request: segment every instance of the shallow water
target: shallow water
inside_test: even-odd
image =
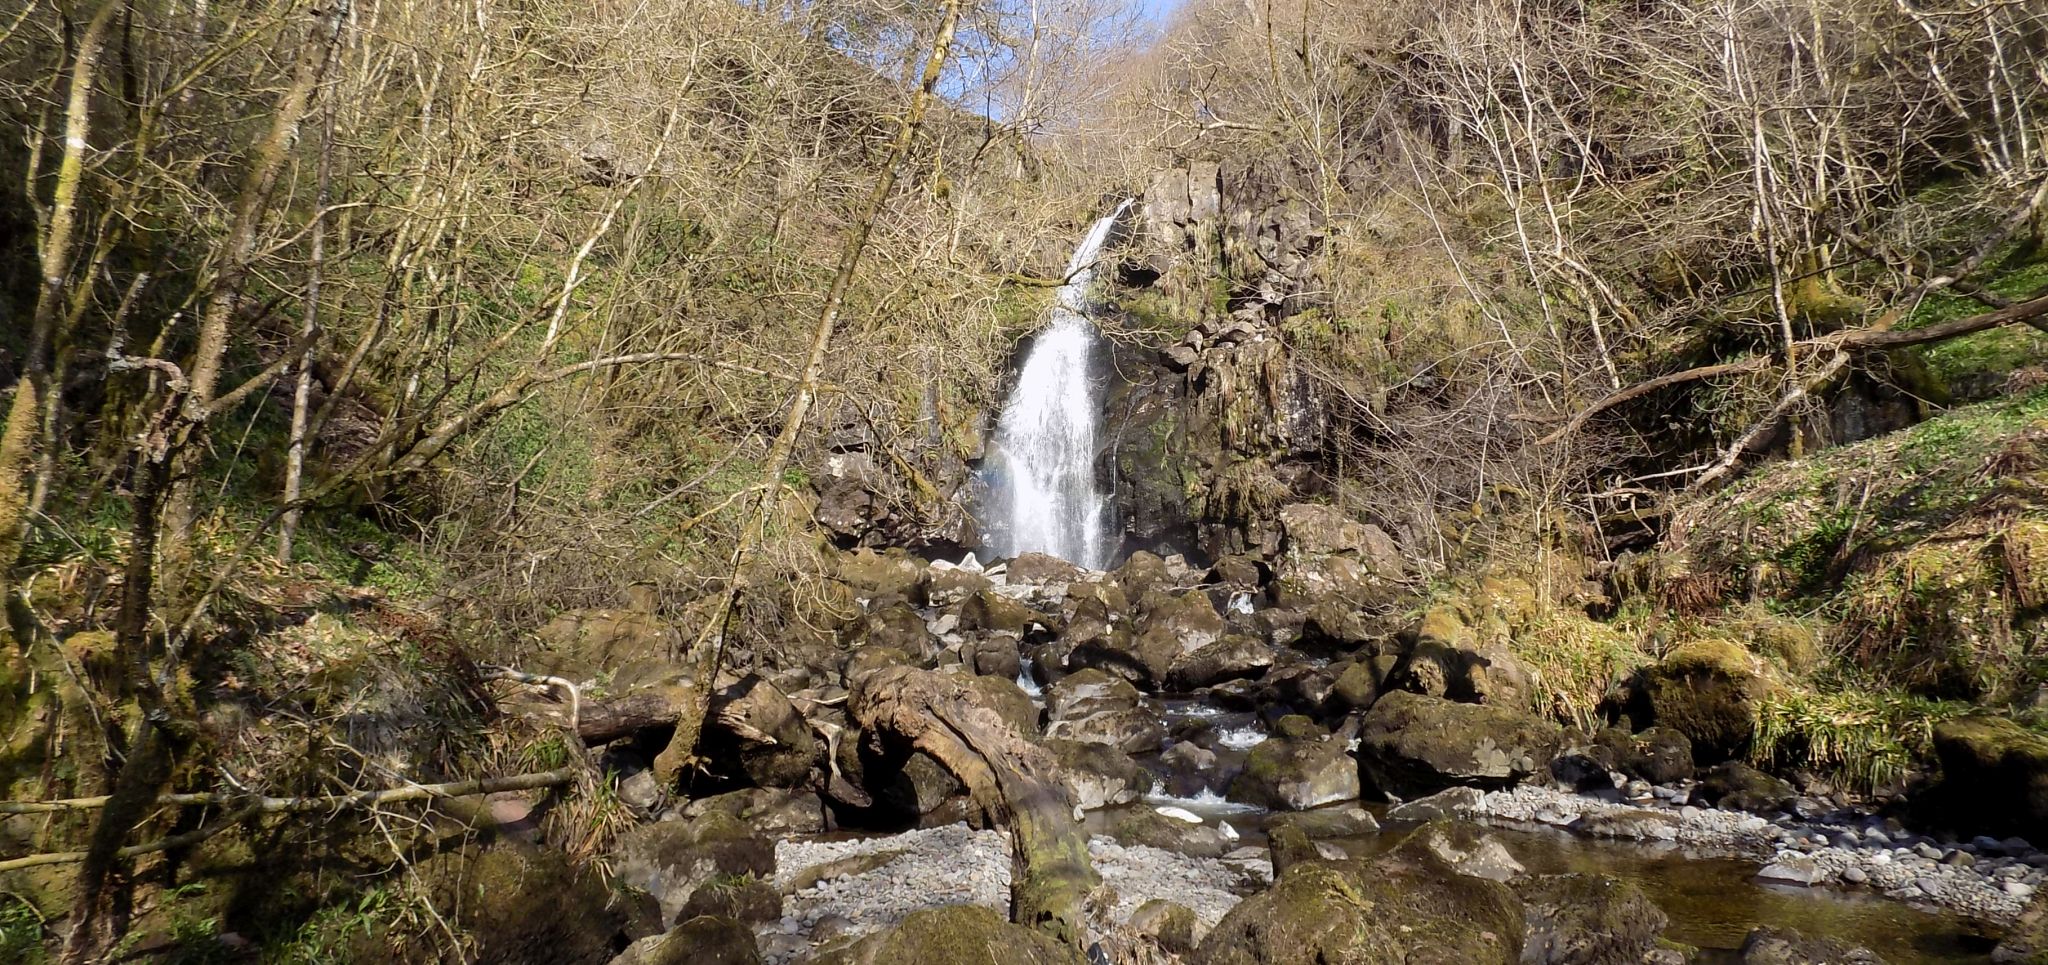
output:
[[[1531,831],[1488,828],[1531,873],[1598,872],[1633,882],[1670,917],[1666,938],[1702,949],[1702,962],[1732,962],[1748,931],[1761,925],[1795,929],[1811,937],[1827,937],[1867,947],[1893,965],[1988,962],[1997,933],[1956,915],[1922,910],[1875,894],[1762,885],[1754,879],[1758,864],[1740,859],[1688,857],[1676,850],[1660,851],[1639,844],[1586,839],[1555,830]],[[1383,833],[1335,842],[1358,857],[1372,854],[1398,843],[1406,827],[1391,824]]]

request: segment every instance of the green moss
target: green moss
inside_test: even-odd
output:
[[[1839,784],[1867,793],[1889,786],[1902,779],[1917,761],[1930,757],[1935,726],[1972,711],[1969,704],[1930,700],[1899,692],[1872,691],[1838,683],[1824,690],[1779,688],[1759,702],[1755,735],[1749,758],[1759,765],[1777,769],[1802,768],[1829,776]]]

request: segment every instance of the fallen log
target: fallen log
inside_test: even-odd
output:
[[[1101,882],[1087,854],[1087,840],[1055,758],[1020,735],[957,677],[897,665],[872,672],[856,682],[847,705],[863,730],[897,736],[935,759],[965,785],[976,806],[992,821],[1008,828],[1014,843],[1010,917],[1014,923],[1043,928],[1068,943],[1079,944],[1083,934],[1086,901]]]

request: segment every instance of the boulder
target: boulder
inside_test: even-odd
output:
[[[967,681],[968,686],[975,691],[985,705],[992,709],[1007,723],[1021,735],[1034,738],[1039,732],[1039,710],[1022,688],[1017,684],[1014,674],[1009,677],[990,675],[977,676]]]
[[[1186,906],[1163,899],[1151,899],[1140,905],[1133,913],[1129,921],[1130,927],[1141,935],[1148,937],[1162,949],[1172,955],[1183,956],[1192,954],[1206,931],[1196,914]]]
[[[1217,559],[1211,568],[1208,579],[1212,583],[1234,592],[1249,592],[1258,590],[1264,583],[1267,575],[1264,565],[1252,557],[1240,555],[1227,555]]]
[[[618,900],[594,870],[574,867],[560,851],[503,846],[480,850],[448,851],[418,863],[415,874],[435,907],[443,910],[478,943],[470,950],[477,961],[561,963],[565,965],[604,965],[622,943],[660,930],[659,911]]]
[[[1084,811],[1135,802],[1152,790],[1155,784],[1153,775],[1125,753],[1103,744],[1050,738],[1041,742],[1041,746],[1051,753],[1061,766],[1061,778],[1068,786],[1078,807]]]
[[[824,803],[816,793],[765,788],[748,788],[692,800],[680,810],[685,819],[694,820],[714,811],[722,812],[763,834],[779,837],[821,833],[824,829]]]
[[[1672,728],[1652,727],[1633,735],[1623,735],[1618,765],[1622,772],[1654,784],[1669,786],[1693,778],[1695,771],[1691,741],[1686,735]]]
[[[1017,679],[1022,669],[1021,642],[1016,635],[1008,633],[996,633],[971,639],[962,644],[959,656],[963,665],[976,674],[997,677],[1012,681]]]
[[[969,965],[1084,965],[1085,960],[1076,949],[1057,940],[1049,931],[1012,924],[994,910],[976,905],[953,905],[914,911],[892,928],[876,932],[844,946],[827,949],[803,961],[812,965]]]
[[[1930,807],[1938,810],[1943,821],[1969,830],[2024,836],[2036,841],[2048,839],[2048,739],[2006,718],[1977,715],[1942,721],[1934,729],[1934,748],[1941,767],[1940,781],[1931,791]]]
[[[915,666],[921,662],[904,651],[889,647],[871,645],[861,647],[848,654],[842,669],[842,684],[849,689],[861,678],[874,671],[893,666]]]
[[[1311,555],[1348,554],[1359,559],[1377,572],[1397,579],[1406,563],[1393,539],[1377,527],[1351,519],[1333,506],[1314,504],[1293,504],[1281,508],[1279,517],[1284,537],[1284,548],[1287,553]]]
[[[1173,579],[1164,559],[1152,553],[1141,550],[1132,554],[1112,574],[1112,579],[1127,594],[1138,598],[1148,591],[1168,589],[1173,585]]]
[[[1750,931],[1739,952],[1739,961],[1744,965],[1883,965],[1884,959],[1868,949],[1831,940],[1805,937],[1795,930],[1764,927]]]
[[[1192,797],[1220,789],[1214,780],[1218,777],[1219,759],[1215,752],[1192,741],[1184,740],[1171,745],[1160,755],[1160,762],[1166,770],[1165,784],[1167,793],[1177,797]],[[1233,773],[1222,776],[1226,781]]]
[[[1362,562],[1347,556],[1288,557],[1280,563],[1269,588],[1276,606],[1306,613],[1322,603],[1335,603],[1353,609],[1380,611],[1392,604],[1401,589],[1397,583],[1373,574]]]
[[[778,920],[782,914],[782,895],[771,882],[749,876],[727,879],[715,879],[698,888],[677,915],[677,921],[684,923],[704,917],[734,920],[750,924],[757,924]]]
[[[1379,696],[1383,679],[1378,667],[1371,659],[1346,663],[1337,674],[1325,702],[1326,710],[1333,715],[1348,715],[1368,711]]]
[[[751,930],[737,919],[719,917],[697,917],[684,921],[666,933],[647,937],[635,942],[610,961],[610,965],[758,965],[762,961]]]
[[[1307,714],[1323,714],[1336,681],[1327,668],[1302,661],[1297,653],[1292,662],[1283,658],[1261,679],[1257,701],[1261,707],[1276,713],[1286,710]]]
[[[960,608],[959,629],[970,631],[978,630],[1008,633],[1021,637],[1032,624],[1038,620],[1038,616],[1030,607],[998,592],[991,587],[979,590],[966,600]]]
[[[658,901],[664,922],[672,923],[697,889],[713,881],[729,881],[749,874],[758,879],[772,878],[775,868],[773,843],[735,817],[723,811],[710,811],[693,820],[663,821],[630,830],[617,837],[610,860],[616,880],[652,895]]]
[[[954,567],[933,567],[927,575],[925,582],[925,594],[930,605],[939,608],[949,608],[960,604],[992,585],[992,581],[981,572]]]
[[[1699,763],[1712,764],[1741,757],[1751,744],[1758,707],[1771,686],[1760,670],[1760,662],[1740,646],[1727,640],[1708,638],[1687,642],[1670,651],[1659,663],[1643,669],[1636,680],[1634,703],[1640,723],[1676,729],[1691,741],[1693,756]]]
[[[1403,853],[1426,853],[1441,862],[1456,874],[1499,882],[1507,882],[1523,874],[1525,869],[1500,840],[1468,823],[1439,820],[1418,829],[1397,847]]]
[[[866,547],[850,553],[842,554],[835,561],[835,577],[871,607],[901,602],[916,606],[927,602],[923,586],[926,572],[923,564],[901,552],[879,553]]]
[[[1527,928],[1523,942],[1523,962],[1527,965],[1636,965],[1658,946],[1658,939],[1669,919],[1636,885],[1606,875],[1594,874],[1541,875],[1526,879],[1516,888],[1524,903]]]
[[[853,624],[853,639],[849,641],[855,645],[878,646],[897,650],[917,660],[929,659],[936,654],[937,646],[925,620],[911,604],[898,601],[871,609]]]
[[[1350,805],[1276,814],[1268,823],[1269,830],[1285,827],[1294,828],[1311,840],[1329,838],[1355,837],[1379,831],[1380,825],[1372,813],[1354,805]]]
[[[1162,710],[1123,679],[1090,668],[1065,677],[1046,691],[1048,737],[1106,744],[1129,754],[1158,750],[1166,735]]]
[[[1200,858],[1219,858],[1233,848],[1233,843],[1217,829],[1203,824],[1196,824],[1163,815],[1148,807],[1131,808],[1115,819],[1108,829],[1108,835],[1125,846],[1144,846]]]
[[[1229,799],[1277,810],[1299,811],[1358,798],[1360,790],[1359,770],[1342,739],[1327,737],[1320,739],[1270,738],[1251,749],[1243,771],[1232,781],[1228,795]]]
[[[1014,585],[1028,585],[1069,584],[1082,580],[1086,573],[1079,566],[1060,558],[1037,552],[1025,552],[1009,562],[1006,571],[1007,582]]]
[[[1459,874],[1426,851],[1399,848],[1371,862],[1329,861],[1313,857],[1314,847],[1291,828],[1273,835],[1274,866],[1281,870],[1273,886],[1238,903],[1204,938],[1191,961],[1200,965],[1414,965],[1418,964],[1509,965],[1518,962],[1523,925],[1521,903],[1505,884]]]
[[[1731,761],[1716,766],[1701,774],[1699,784],[1693,789],[1692,798],[1697,802],[1722,808],[1769,815],[1788,810],[1798,793],[1788,782],[1764,773],[1744,763]]]
[[[1205,593],[1191,592],[1174,595],[1154,590],[1144,598],[1143,615],[1133,636],[1102,635],[1085,642],[1077,642],[1069,657],[1069,666],[1095,667],[1122,676],[1146,690],[1157,690],[1166,684],[1170,668],[1193,651],[1218,641],[1225,631],[1224,622]]]
[[[798,787],[812,783],[813,771],[823,765],[823,753],[810,726],[788,698],[766,680],[751,675],[714,697],[707,717],[703,741],[705,756],[715,761],[736,761],[739,771],[754,784],[765,787]]]
[[[680,654],[686,642],[675,628],[653,614],[635,610],[591,609],[565,612],[535,632],[546,649],[530,661],[534,669],[587,685],[601,679],[607,682],[606,690],[618,694],[639,686],[662,683],[676,676],[675,655]]]
[[[1359,751],[1366,784],[1381,793],[1413,798],[1457,785],[1497,788],[1508,787],[1546,767],[1562,740],[1560,726],[1508,707],[1455,703],[1418,694],[1397,691],[1381,697],[1363,719]]]
[[[1240,634],[1227,634],[1220,639],[1183,654],[1172,663],[1166,675],[1167,688],[1177,692],[1189,692],[1230,680],[1259,678],[1274,664],[1275,655],[1272,649],[1255,638]]]

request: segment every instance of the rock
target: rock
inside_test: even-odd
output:
[[[1236,679],[1258,679],[1274,664],[1275,654],[1271,648],[1253,637],[1240,634],[1228,634],[1217,640],[1183,654],[1172,662],[1166,677],[1167,687],[1178,692],[1188,692]]]
[[[681,813],[685,819],[694,820],[714,811],[723,812],[764,835],[779,836],[817,834],[824,830],[824,804],[817,794],[799,791],[758,788],[750,788],[692,800],[683,806]]]
[[[987,631],[1011,634],[1021,637],[1033,623],[1039,620],[1038,614],[1026,605],[998,592],[993,588],[984,588],[976,592],[961,605],[959,627],[963,631]]]
[[[753,924],[776,920],[782,916],[782,896],[770,883],[750,876],[727,879],[715,879],[696,889],[677,915],[678,923],[706,916],[730,919]]]
[[[1210,570],[1209,581],[1234,591],[1243,592],[1255,591],[1263,585],[1268,572],[1259,561],[1251,557],[1240,555],[1226,555],[1217,559]]]
[[[1500,882],[1506,882],[1524,873],[1525,869],[1498,839],[1466,823],[1451,821],[1436,821],[1418,830],[1398,847],[1402,851],[1426,850],[1458,874]]]
[[[1007,579],[1010,584],[1040,586],[1051,584],[1070,584],[1084,578],[1085,571],[1071,562],[1039,552],[1025,552],[1009,562],[1007,568]]]
[[[757,965],[762,961],[752,933],[742,922],[731,918],[706,916],[689,918],[668,932],[636,941],[611,961],[609,965]]]
[[[855,638],[852,642],[858,645],[886,647],[899,651],[919,661],[929,659],[937,653],[936,641],[925,620],[912,605],[898,601],[870,609],[852,625]]]
[[[990,965],[1082,965],[1086,961],[1075,949],[1058,941],[1048,931],[1011,924],[992,909],[975,905],[952,905],[914,911],[893,927],[871,934],[845,947],[830,949],[804,961],[817,965],[941,965],[945,963],[986,963]]]
[[[1351,610],[1381,611],[1391,606],[1401,593],[1402,586],[1394,580],[1377,575],[1357,559],[1346,556],[1328,555],[1322,556],[1290,557],[1282,561],[1269,588],[1276,606],[1306,613],[1324,604],[1336,604]]]
[[[1737,644],[1726,640],[1709,638],[1687,642],[1670,651],[1660,662],[1641,671],[1636,682],[1636,702],[1642,721],[1676,730],[1689,738],[1695,758],[1704,763],[1716,763],[1740,757],[1750,746],[1759,704],[1771,686],[1759,670],[1760,661]]]
[[[1306,662],[1279,663],[1261,679],[1256,704],[1270,712],[1284,707],[1303,714],[1322,714],[1335,685],[1335,679],[1326,669]],[[1300,654],[1294,654],[1294,660],[1301,661]]]
[[[1692,779],[1695,773],[1691,740],[1676,729],[1665,727],[1652,727],[1633,735],[1625,736],[1624,750],[1618,762],[1620,771],[1657,785],[1671,785]]]
[[[925,583],[925,593],[931,607],[949,608],[964,602],[992,585],[992,581],[980,572],[957,567],[942,569],[935,567],[928,572]]]
[[[620,801],[637,808],[651,809],[662,800],[662,788],[651,770],[643,768],[618,781],[617,791]]]
[[[890,666],[915,666],[919,662],[909,654],[893,648],[869,645],[858,648],[848,655],[842,669],[842,684],[850,689],[863,677],[870,673]]]
[[[2048,962],[2048,893],[2034,895],[2021,914],[1992,953],[1992,960],[2003,965],[2041,965]]]
[[[1105,744],[1048,738],[1041,743],[1061,764],[1063,778],[1073,793],[1077,807],[1085,811],[1136,801],[1154,788],[1154,777],[1127,754]]]
[[[1369,659],[1349,663],[1336,675],[1325,703],[1325,710],[1334,715],[1348,715],[1366,712],[1379,697],[1383,675]]]
[[[1375,526],[1350,519],[1334,506],[1296,503],[1281,508],[1279,518],[1284,536],[1284,550],[1291,554],[1311,555],[1348,554],[1357,558],[1377,574],[1398,580],[1405,565],[1405,560],[1391,537]]]
[[[713,881],[728,881],[750,875],[759,880],[771,877],[775,869],[773,843],[725,811],[709,811],[695,820],[665,821],[632,829],[619,836],[612,851],[611,861],[616,880],[651,894],[660,904],[663,921],[672,923],[697,889]]]
[[[1372,862],[1338,862],[1319,859],[1304,837],[1291,850],[1285,839],[1300,835],[1284,829],[1273,841],[1279,878],[1270,889],[1246,898],[1223,917],[1202,942],[1192,960],[1199,965],[1318,965],[1341,962],[1351,965],[1404,965],[1422,962],[1510,965],[1518,961],[1523,927],[1521,903],[1504,884],[1458,874],[1426,849],[1400,848]]]
[[[918,561],[900,552],[878,553],[865,547],[836,557],[835,577],[872,607],[900,602],[915,606],[924,604],[927,599],[924,589],[925,567]]]
[[[659,910],[616,899],[613,892],[594,871],[574,867],[560,851],[505,847],[444,852],[419,863],[414,870],[434,907],[442,910],[478,942],[470,951],[478,961],[561,963],[565,965],[603,965],[623,943],[661,930]]]
[[[1129,682],[1091,668],[1067,676],[1047,690],[1047,737],[1106,744],[1130,754],[1158,750],[1165,738],[1163,713],[1154,702],[1141,696]]]
[[[1824,939],[1810,939],[1793,930],[1764,927],[1750,931],[1739,952],[1741,965],[1882,965],[1884,960],[1867,949]]]
[[[1206,931],[1192,910],[1183,905],[1163,899],[1152,899],[1141,904],[1131,916],[1128,924],[1140,934],[1151,938],[1165,952],[1183,956],[1191,954]]]
[[[1001,718],[1021,735],[1034,738],[1039,732],[1039,710],[1025,691],[1017,684],[1014,673],[1007,677],[996,675],[982,675],[973,677],[966,681],[967,686],[974,691],[984,705],[995,711]]]
[[[1617,786],[1613,775],[1618,766],[1617,755],[1612,748],[1599,743],[1587,744],[1574,741],[1570,743],[1553,758],[1548,769],[1551,779],[1558,787],[1576,792],[1611,791]]]
[[[1811,858],[1792,856],[1782,856],[1761,869],[1756,876],[1761,881],[1802,886],[1813,886],[1827,879],[1827,873]]]
[[[1421,796],[1456,785],[1496,788],[1509,786],[1545,768],[1561,741],[1562,730],[1555,724],[1506,707],[1454,703],[1413,693],[1395,692],[1382,696],[1365,716],[1359,738],[1359,754],[1366,784],[1380,792],[1405,797]]]
[[[1138,808],[1121,815],[1109,826],[1108,835],[1126,846],[1140,845],[1201,858],[1218,858],[1230,850],[1233,844],[1218,830],[1199,823],[1192,824],[1161,814],[1150,808]]]
[[[967,641],[961,645],[961,663],[975,674],[1000,678],[1009,681],[1015,681],[1023,670],[1019,637],[1009,633],[996,633]]]
[[[586,686],[602,678],[612,694],[620,694],[637,687],[665,682],[677,676],[671,654],[680,653],[684,643],[678,631],[655,615],[637,610],[588,609],[564,613],[535,631],[545,650],[530,661],[534,670],[560,676]]]
[[[740,772],[753,783],[765,787],[799,787],[810,783],[813,770],[823,765],[823,752],[809,724],[782,692],[758,676],[751,675],[714,697],[706,721],[703,741],[704,755],[714,761],[736,761]]]
[[[2048,739],[2002,717],[1970,716],[1944,721],[1935,726],[1933,745],[1942,770],[1939,783],[1927,794],[1926,808],[1951,825],[1989,829],[2000,834],[2023,833],[2037,836],[2048,824]]]
[[[1221,640],[1226,626],[1205,592],[1187,592],[1174,597],[1155,590],[1144,597],[1144,615],[1134,636],[1101,635],[1076,644],[1068,659],[1071,665],[1097,668],[1122,676],[1146,690],[1157,690],[1165,685],[1172,666],[1198,649]]]
[[[1789,783],[1761,772],[1746,764],[1731,761],[1711,768],[1701,775],[1700,782],[1694,791],[1694,799],[1713,806],[1768,815],[1785,810],[1797,794]]]
[[[1173,743],[1161,756],[1161,763],[1167,770],[1166,787],[1169,794],[1180,797],[1192,797],[1215,788],[1211,780],[1218,765],[1218,754],[1191,741]]]
[[[1315,740],[1272,738],[1252,748],[1242,772],[1230,783],[1229,799],[1277,810],[1303,810],[1357,798],[1360,791],[1358,767],[1346,750],[1345,741],[1334,738]]]
[[[1311,840],[1324,838],[1353,837],[1377,832],[1381,826],[1371,813],[1357,806],[1341,806],[1278,814],[1268,821],[1268,829],[1287,827],[1296,829]]]
[[[1601,874],[1540,875],[1526,880],[1516,888],[1524,903],[1527,929],[1523,942],[1522,961],[1526,965],[1632,965],[1643,961],[1657,947],[1658,939],[1669,919],[1636,885]]]
[[[1395,805],[1388,810],[1387,819],[1398,821],[1427,821],[1449,818],[1469,818],[1480,813],[1484,792],[1475,787],[1453,787],[1429,796]]]
[[[1869,882],[1869,874],[1861,867],[1852,865],[1844,869],[1839,876],[1844,883],[1854,885],[1862,885]]]
[[[1164,560],[1155,554],[1141,550],[1132,554],[1110,575],[1114,582],[1133,598],[1139,598],[1149,591],[1169,589],[1173,583],[1172,576]]]

